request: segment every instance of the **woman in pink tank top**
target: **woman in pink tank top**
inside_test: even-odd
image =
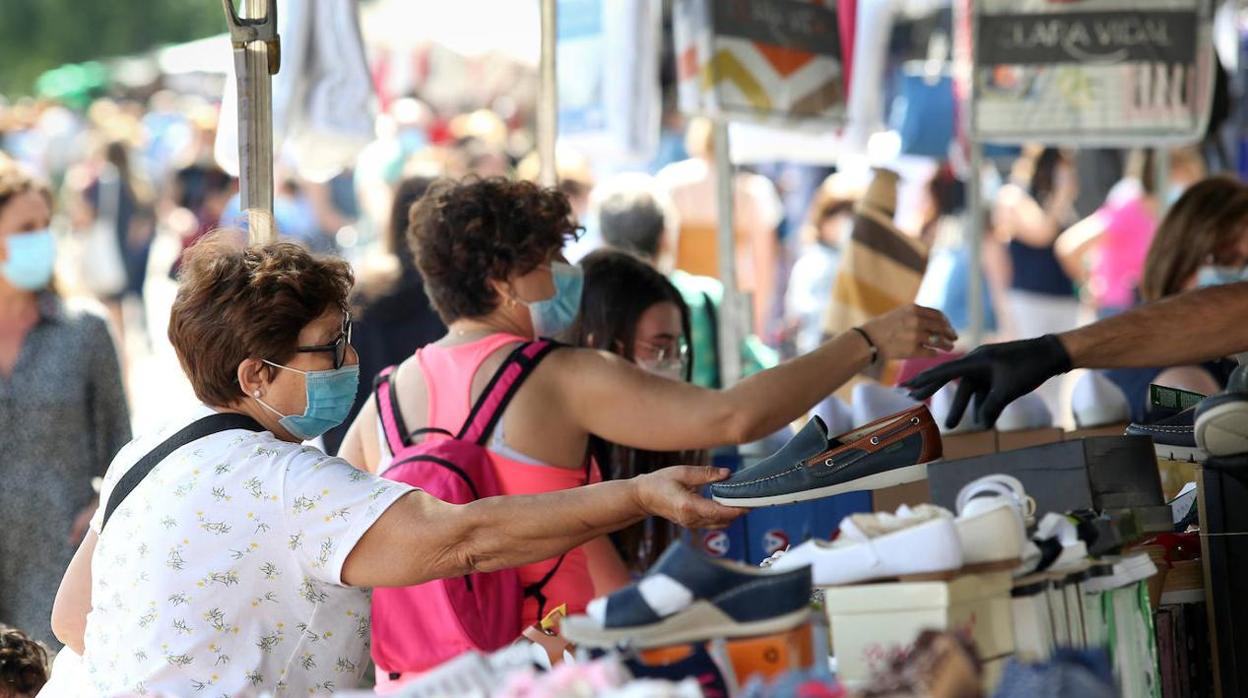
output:
[[[940,312],[909,305],[833,339],[809,355],[755,375],[725,390],[713,391],[654,375],[609,352],[567,347],[553,352],[538,365],[507,407],[488,445],[507,494],[574,488],[586,482],[586,452],[591,434],[620,446],[657,451],[695,450],[756,440],[792,422],[876,359],[906,358],[950,349],[956,335]],[[560,250],[578,228],[566,197],[556,190],[498,178],[437,183],[411,211],[408,239],[432,304],[449,328],[448,334],[401,364],[396,375],[396,395],[410,429],[433,426],[455,429],[515,344],[535,338],[565,336],[580,311],[582,272],[564,261]],[[566,602],[574,612],[591,599],[626,582],[629,575],[607,540],[592,541],[565,559],[547,590],[548,608]],[[360,467],[375,471],[389,458],[377,436],[378,407],[370,400],[349,431],[340,455]],[[520,569],[526,580],[552,569],[556,560]]]

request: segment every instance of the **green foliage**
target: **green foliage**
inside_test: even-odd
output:
[[[138,53],[164,44],[192,40],[225,31],[226,25],[220,0],[0,0],[0,93],[10,97],[33,93],[35,80],[44,72],[64,64]]]

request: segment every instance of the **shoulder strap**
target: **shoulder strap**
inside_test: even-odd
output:
[[[265,431],[264,427],[249,416],[232,413],[221,413],[207,416],[193,422],[169,438],[146,455],[125,473],[111,493],[106,505],[101,526],[101,531],[121,503],[159,463],[181,447],[210,435],[225,431],[241,429],[256,432]]]
[[[713,353],[714,361],[715,387],[722,387],[722,376],[721,365],[718,318],[716,309],[710,294],[702,292],[705,302],[705,310],[709,320],[709,326],[711,334],[711,345]]]
[[[525,343],[515,349],[497,370],[471,410],[457,438],[483,445],[494,430],[506,407],[529,375],[548,354],[561,345],[550,340],[539,340]]]
[[[398,366],[389,366],[381,371],[374,380],[374,395],[379,416],[388,445],[392,454],[396,454],[406,446],[410,445],[410,441],[405,423],[399,408],[395,395],[394,377]]]

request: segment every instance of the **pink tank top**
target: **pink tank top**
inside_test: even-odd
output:
[[[467,418],[473,401],[472,382],[482,364],[502,347],[527,341],[522,337],[505,334],[494,334],[480,340],[453,347],[427,346],[416,351],[415,358],[424,378],[428,394],[427,425],[456,433]],[[537,462],[506,448],[505,442],[495,437],[488,449],[504,494],[509,495],[530,495],[573,488],[587,484],[584,469],[566,469]],[[580,548],[568,552],[558,570],[544,588],[547,612],[562,604],[567,604],[569,613],[582,613],[594,594],[585,551]],[[518,571],[521,582],[525,586],[538,582],[548,574],[558,559],[552,559],[520,567]],[[526,626],[538,622],[538,600],[526,596],[521,618]],[[591,462],[589,478],[590,483],[602,481],[597,465]],[[500,419],[498,430],[504,428]]]

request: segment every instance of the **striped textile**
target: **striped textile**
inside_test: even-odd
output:
[[[849,242],[843,252],[824,324],[825,335],[834,336],[899,307],[914,302],[926,267],[927,253],[921,244],[898,231],[892,221],[889,203],[871,194],[865,198],[856,211]],[[871,189],[877,191],[878,175]],[[877,370],[873,377],[884,378]]]

